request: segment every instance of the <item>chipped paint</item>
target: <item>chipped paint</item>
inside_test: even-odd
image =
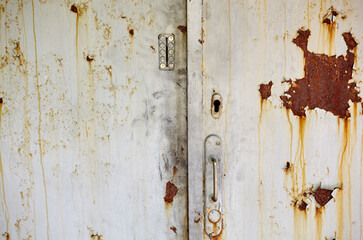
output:
[[[342,118],[351,116],[348,110],[349,106],[349,100],[355,103],[361,102],[356,82],[351,82],[352,78],[355,54],[351,51],[357,45],[351,33],[346,32],[342,34],[347,45],[347,49],[346,56],[341,55],[337,57],[335,56],[328,56],[324,54],[317,54],[310,52],[307,48],[310,31],[300,29],[297,36],[293,41],[298,47],[302,49],[304,53],[305,65],[304,67],[305,77],[297,80],[293,82],[289,80],[291,86],[281,98],[286,108],[291,109],[294,114],[300,116],[306,116],[305,108],[311,110],[318,108],[328,111]]]
[[[168,183],[167,181],[166,187],[164,201],[167,203],[172,203],[174,199],[174,198],[178,192],[179,190],[174,184],[169,181]]]

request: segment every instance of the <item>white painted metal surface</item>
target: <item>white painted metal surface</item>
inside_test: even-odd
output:
[[[177,27],[186,25],[186,4],[184,0],[171,1],[161,0],[154,1],[128,0],[123,1],[103,0],[84,1],[38,0],[0,0],[0,96],[3,101],[1,105],[0,160],[0,239],[183,239],[187,239],[186,112],[186,35]],[[176,71],[160,72],[158,65],[158,37],[159,33],[174,33],[176,37]],[[179,189],[171,204],[164,201],[166,184],[169,180]]]
[[[207,0],[207,1],[188,1],[188,74],[189,182],[189,215],[190,239],[210,239],[203,232],[203,141],[209,134],[218,134],[223,141],[225,170],[223,193],[224,211],[224,230],[220,236],[212,239],[309,239],[330,240],[363,239],[363,188],[362,129],[363,120],[361,104],[350,104],[351,117],[347,120],[341,119],[331,113],[321,109],[308,110],[306,118],[301,119],[283,107],[280,97],[289,86],[282,80],[302,78],[304,74],[303,52],[292,42],[300,28],[310,29],[311,33],[307,48],[314,53],[345,55],[347,47],[341,34],[350,31],[358,43],[353,78],[362,89],[363,72],[362,68],[363,42],[363,5],[362,1],[279,1]],[[324,207],[320,207],[309,189],[315,190],[319,186],[332,189],[342,187],[333,191],[333,198]],[[223,98],[223,114],[217,121],[210,115],[211,97],[214,92],[220,93]],[[332,5],[338,12],[335,28],[329,30],[321,21]],[[259,84],[273,82],[272,95],[266,100],[262,101],[259,91]],[[308,204],[306,210],[300,210],[295,203],[303,200]],[[286,171],[287,162],[291,164],[291,168]]]

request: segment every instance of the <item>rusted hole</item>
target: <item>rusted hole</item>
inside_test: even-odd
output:
[[[302,49],[304,53],[305,63],[304,69],[305,75],[303,79],[296,79],[296,81],[288,80],[290,87],[281,98],[283,104],[287,109],[291,109],[295,116],[306,116],[305,110],[319,108],[330,112],[337,116],[344,118],[350,117],[349,108],[349,100],[355,103],[361,102],[356,82],[351,82],[355,55],[352,51],[357,45],[351,33],[342,33],[347,46],[346,56],[329,56],[325,54],[318,54],[308,51],[307,47],[310,34],[310,30],[304,30],[300,29],[297,36],[293,41],[298,47]]]
[[[3,102],[3,98],[0,98],[0,104],[4,103]]]
[[[177,228],[173,226],[169,228],[175,233],[176,235],[177,233]]]
[[[313,195],[316,201],[319,205],[324,206],[334,197],[331,195],[334,190],[333,190],[318,188],[314,193]]]
[[[265,100],[266,99],[271,96],[271,89],[273,84],[271,80],[268,84],[260,84],[259,93],[260,91],[261,98]]]
[[[212,96],[211,103],[211,113],[212,117],[217,119],[221,116],[222,112],[222,98],[220,94],[216,93],[215,92]]]
[[[284,169],[286,170],[284,171],[288,171],[290,169],[291,165],[291,163],[290,162],[286,162],[286,165]]]
[[[129,33],[132,37],[134,34],[134,29],[130,29],[129,32]]]
[[[94,57],[89,55],[87,55],[86,60],[89,62],[94,61]]]
[[[72,5],[70,10],[75,13],[78,13],[78,10],[76,5],[74,4]]]
[[[202,39],[200,39],[198,40],[200,44],[203,44],[204,42],[204,40]]]
[[[166,187],[166,191],[164,199],[165,202],[169,203],[173,202],[173,200],[175,196],[179,190],[174,184],[169,181],[168,183],[167,181]]]
[[[338,13],[333,7],[333,6],[329,8],[328,12],[324,15],[323,19],[323,23],[330,24],[334,22],[335,22],[337,15],[338,17]]]

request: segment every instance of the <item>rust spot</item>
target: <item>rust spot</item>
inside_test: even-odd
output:
[[[308,51],[307,47],[310,31],[299,29],[297,37],[292,41],[304,51],[305,64],[304,69],[305,74],[304,78],[295,81],[287,80],[290,84],[290,88],[280,97],[284,105],[287,109],[291,109],[294,114],[298,116],[306,116],[305,108],[311,109],[319,108],[330,112],[337,116],[344,118],[350,117],[349,109],[349,100],[355,103],[360,102],[359,91],[355,82],[351,82],[355,55],[350,50],[356,46],[357,44],[350,33],[342,33],[348,48],[346,52],[346,56],[329,56],[325,54],[318,54]]]
[[[129,32],[129,33],[132,37],[134,34],[134,29],[130,29]]]
[[[318,189],[317,189],[313,195],[317,203],[321,205],[322,206],[324,206],[334,197],[330,194],[335,190],[324,189],[320,188]]]
[[[178,170],[178,169],[175,165],[173,168],[173,175],[175,176]]]
[[[187,26],[184,26],[180,25],[177,27],[182,33],[186,33],[187,31]]]
[[[290,169],[291,165],[291,163],[290,162],[286,162],[286,165],[284,169],[286,170],[284,171],[288,171]]]
[[[75,13],[78,13],[78,10],[76,5],[74,4],[72,5],[70,10]]]
[[[203,44],[204,42],[204,40],[202,39],[200,39],[198,40],[200,44]]]
[[[154,51],[155,51],[155,48],[152,46],[149,47]]]
[[[323,21],[323,23],[330,24],[331,22],[332,21],[328,18],[325,18]]]
[[[179,190],[174,184],[169,181],[168,183],[167,181],[166,187],[166,191],[164,199],[165,202],[169,203],[173,202],[173,200],[175,196]]]
[[[4,236],[6,240],[10,240],[10,236],[8,232],[6,232],[2,234],[3,238]]]
[[[97,234],[91,234],[90,236],[92,240],[102,240],[103,239],[103,235],[100,235],[96,233]]]
[[[197,218],[195,218],[194,221],[196,223],[200,223],[198,222],[202,219],[199,217]]]
[[[0,98],[0,104],[4,103],[3,102],[3,98]]]
[[[94,57],[89,55],[87,55],[86,60],[89,62],[94,61]]]
[[[177,233],[177,228],[173,226],[169,228],[175,233],[176,235]]]
[[[260,84],[260,89],[259,87],[260,94],[262,99],[266,99],[271,96],[271,89],[273,84],[271,80],[268,84]]]
[[[299,206],[298,204],[298,209],[302,211],[305,211],[307,207],[308,204],[304,201],[303,200]]]

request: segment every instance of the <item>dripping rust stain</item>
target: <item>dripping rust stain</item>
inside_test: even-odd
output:
[[[268,84],[260,84],[259,91],[262,99],[264,100],[271,96],[271,89],[273,84],[271,80]]]
[[[37,39],[36,32],[35,15],[35,11],[34,0],[32,0],[32,21],[33,29],[34,45],[35,67],[35,76],[37,89],[38,107],[39,112],[38,123],[38,135],[39,157],[42,174],[42,176],[44,191],[44,198],[45,208],[46,220],[47,228],[46,226],[47,239],[49,240],[50,238],[49,219],[48,202],[47,187],[45,179],[45,171],[43,157],[43,148],[41,131],[42,129],[42,114],[41,99],[40,86],[39,79],[38,64]]]
[[[5,190],[4,176],[2,159],[1,156],[1,151],[0,154],[0,166],[1,184],[2,194],[4,209],[5,207],[4,211],[6,223],[6,229],[8,232],[9,226],[9,213],[8,206],[6,201]],[[2,114],[3,98],[0,98],[0,134],[1,132],[1,118]],[[8,234],[7,232],[3,234]]]
[[[175,233],[176,235],[177,233],[177,228],[173,226],[169,228]]]
[[[324,54],[318,54],[308,51],[307,47],[310,34],[310,30],[304,30],[300,29],[297,36],[293,41],[297,46],[303,50],[305,62],[304,70],[305,74],[304,78],[295,81],[289,80],[290,88],[280,97],[284,105],[287,109],[291,109],[294,114],[298,116],[306,116],[305,108],[311,109],[319,108],[330,112],[337,116],[344,118],[350,117],[349,109],[349,100],[355,103],[361,102],[359,95],[359,91],[355,82],[351,82],[355,55],[352,51],[357,45],[351,33],[347,32],[342,34],[347,47],[346,56],[341,55],[337,57],[335,55],[331,56]]]
[[[166,191],[165,195],[164,200],[166,203],[170,203],[173,202],[175,196],[179,190],[174,184],[169,181],[168,183],[167,181],[166,187]]]
[[[180,25],[176,28],[179,30],[184,34],[187,32],[187,26],[184,26]]]

